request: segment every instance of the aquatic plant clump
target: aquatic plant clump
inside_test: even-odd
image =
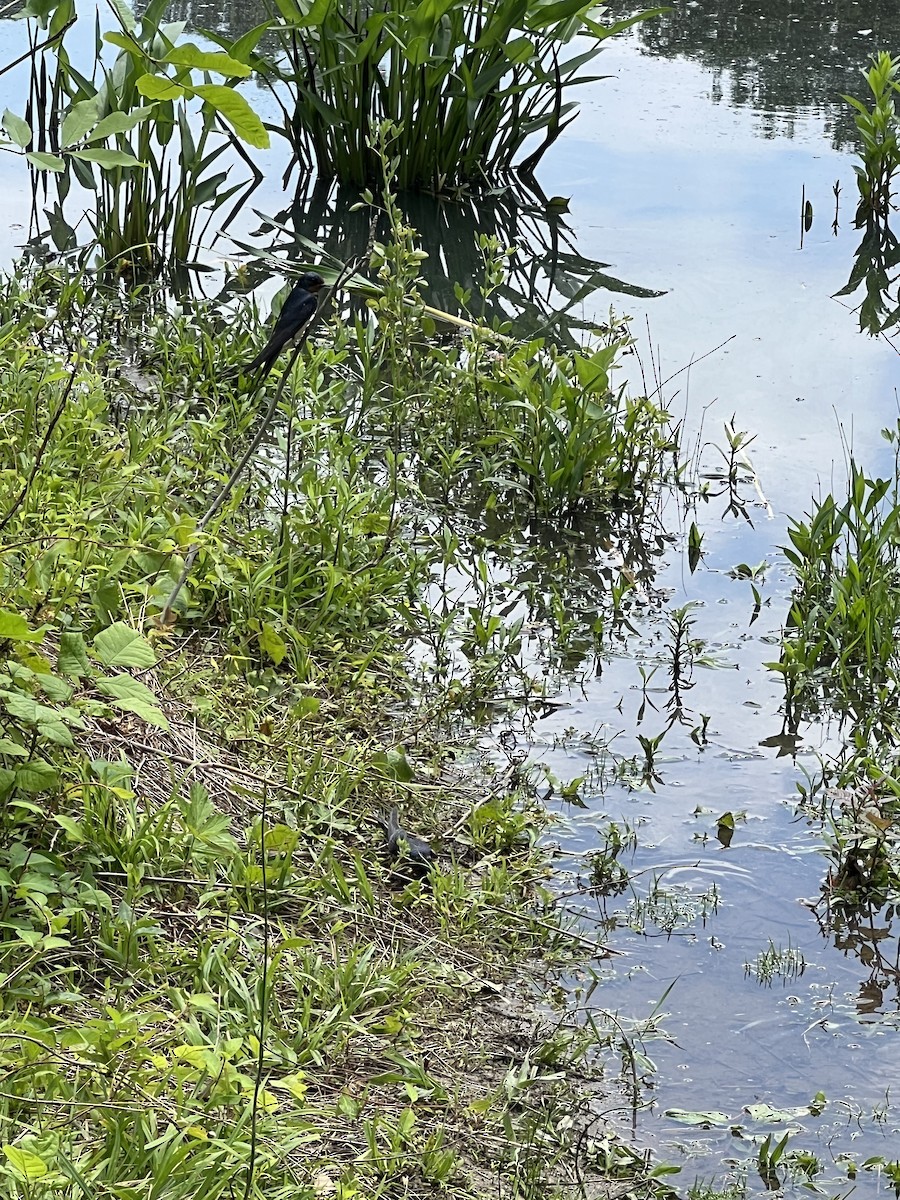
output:
[[[272,81],[287,87],[281,130],[290,141],[296,160],[325,177],[360,186],[380,179],[379,159],[372,147],[375,129],[388,119],[400,130],[398,187],[441,191],[462,184],[489,182],[514,167],[529,175],[574,116],[574,103],[565,99],[571,87],[597,77],[580,74],[608,37],[655,13],[645,12],[607,26],[598,22],[596,6],[583,0],[487,0],[474,6],[466,0],[376,0],[372,4],[354,0],[277,0],[280,21],[274,25],[282,54],[264,67]],[[564,58],[564,49],[577,37],[588,39],[588,49]],[[521,158],[530,138],[529,153]]]

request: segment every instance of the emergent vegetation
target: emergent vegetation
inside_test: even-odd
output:
[[[490,0],[473,6],[465,0],[379,0],[374,5],[323,0],[310,4],[277,0],[280,19],[271,25],[280,43],[281,57],[258,62],[284,109],[281,130],[289,139],[297,162],[325,177],[360,186],[377,182],[381,167],[372,147],[375,132],[386,119],[399,129],[398,187],[445,191],[463,184],[492,185],[514,166],[528,176],[573,117],[574,103],[564,98],[571,88],[592,78],[581,74],[606,38],[655,13],[645,12],[605,27],[595,18],[597,6],[584,0]],[[563,57],[576,36],[587,42],[587,49]],[[519,157],[528,138],[541,139],[525,158]]]

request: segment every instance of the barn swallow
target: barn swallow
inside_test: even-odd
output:
[[[285,301],[266,344],[254,359],[240,368],[241,373],[250,373],[262,367],[261,380],[268,374],[285,345],[307,325],[316,311],[317,303],[316,293],[325,285],[324,279],[317,273],[307,272],[299,276],[293,289]]]
[[[427,840],[408,832],[400,826],[397,808],[392,808],[387,816],[378,818],[385,831],[389,854],[394,859],[399,859],[423,874],[432,864],[434,857],[433,848]]]

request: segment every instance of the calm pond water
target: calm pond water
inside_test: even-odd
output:
[[[815,769],[815,750],[827,750],[826,733],[808,729],[796,763],[765,742],[782,732],[781,691],[766,666],[786,612],[788,583],[777,547],[785,541],[786,515],[802,516],[814,495],[841,487],[846,475],[846,445],[871,474],[893,470],[881,433],[897,416],[898,357],[890,346],[864,337],[847,305],[831,298],[847,278],[859,235],[853,228],[852,128],[838,93],[862,90],[857,72],[873,49],[900,47],[897,6],[806,4],[794,14],[780,5],[681,3],[659,21],[619,40],[603,54],[603,69],[614,77],[592,87],[583,114],[546,166],[547,190],[569,196],[581,253],[609,262],[618,276],[667,293],[656,300],[627,300],[645,360],[648,331],[665,376],[728,341],[664,391],[691,431],[724,447],[723,421],[757,436],[749,452],[772,512],[752,509],[754,528],[735,520],[717,521],[715,504],[698,519],[705,533],[703,567],[693,577],[680,557],[670,561],[662,585],[671,588],[670,608],[695,601],[693,632],[719,666],[695,671],[687,706],[709,716],[709,745],[701,749],[675,725],[660,747],[655,793],[612,787],[581,793],[590,813],[566,811],[561,840],[564,863],[578,873],[577,852],[598,843],[599,814],[637,828],[638,851],[626,862],[642,874],[634,890],[645,905],[655,881],[694,898],[676,922],[672,901],[656,906],[642,933],[621,928],[634,896],[607,900],[599,919],[620,915],[606,940],[627,955],[615,959],[592,1001],[622,1017],[648,1017],[660,1005],[659,1026],[667,1035],[645,1043],[655,1068],[643,1098],[650,1104],[638,1117],[638,1141],[654,1145],[661,1157],[683,1162],[685,1183],[696,1173],[718,1184],[741,1175],[734,1162],[756,1153],[744,1138],[793,1130],[788,1149],[811,1150],[824,1166],[817,1181],[833,1194],[855,1185],[842,1178],[841,1155],[900,1157],[900,1002],[898,1002],[896,929],[884,935],[888,970],[871,965],[871,942],[854,951],[823,935],[811,909],[827,870],[816,833],[796,814],[796,781]],[[666,727],[665,693],[637,720],[643,696],[633,661],[616,659],[568,700],[570,704],[534,726],[540,754],[563,779],[588,773],[597,759],[583,745],[583,736],[617,734],[627,746],[637,731],[652,738]],[[792,950],[805,962],[804,973],[768,985],[747,973],[769,945]],[[783,1110],[805,1105],[821,1091],[829,1102],[820,1116],[755,1123],[744,1109],[757,1103]],[[740,563],[769,563],[760,618],[752,626],[749,586],[725,573]],[[666,1116],[668,1110],[716,1110],[728,1117],[725,1129],[696,1130]],[[746,812],[727,851],[715,839],[717,815]],[[646,664],[664,662],[655,679],[665,678],[664,630],[640,650]],[[816,218],[800,249],[799,215],[804,187]],[[861,1171],[855,1192],[874,1195],[891,1185]],[[835,181],[842,187],[837,235],[832,230]]]
[[[855,245],[852,123],[838,93],[863,90],[858,70],[875,48],[900,49],[900,16],[895,3],[728,3],[678,0],[670,13],[608,45],[600,68],[612,78],[584,89],[582,114],[546,158],[539,177],[547,194],[570,197],[569,235],[578,252],[631,286],[664,293],[654,298],[598,292],[573,314],[588,322],[605,318],[610,303],[632,315],[644,371],[651,373],[651,353],[663,378],[695,362],[662,390],[674,411],[684,416],[687,444],[702,442],[704,462],[713,463],[727,419],[756,438],[748,449],[769,509],[745,486],[753,523],[723,516],[724,498],[701,510],[705,560],[693,576],[680,552],[671,552],[657,581],[666,601],[624,648],[559,695],[549,716],[511,723],[537,760],[563,781],[583,776],[579,806],[559,805],[560,890],[567,893],[584,874],[583,854],[601,844],[607,818],[636,831],[633,890],[592,907],[573,896],[587,928],[622,954],[600,965],[603,982],[589,1002],[627,1022],[655,1017],[656,1034],[634,1044],[646,1053],[635,1139],[665,1160],[682,1163],[684,1187],[697,1175],[720,1185],[741,1175],[740,1161],[756,1154],[750,1138],[791,1129],[789,1148],[812,1151],[824,1167],[818,1180],[829,1194],[891,1192],[890,1186],[868,1171],[849,1182],[840,1156],[900,1158],[900,1031],[896,931],[883,931],[894,972],[873,969],[870,942],[852,947],[822,933],[813,910],[827,868],[817,833],[797,811],[796,782],[832,747],[827,730],[807,730],[795,760],[772,743],[782,731],[781,688],[764,664],[775,657],[789,586],[780,552],[788,515],[801,516],[817,493],[844,485],[847,444],[870,475],[892,470],[892,457],[879,431],[896,423],[899,362],[891,346],[860,335],[855,315],[832,295],[846,282]],[[684,702],[691,720],[671,727],[657,750],[655,790],[603,780],[607,744],[628,758],[667,728],[671,653],[665,614],[687,604],[709,666],[694,665]],[[0,199],[0,252],[9,260],[23,237],[30,194],[25,176],[5,164]],[[173,6],[175,15],[237,34],[262,17],[244,5],[238,14],[199,5]],[[796,953],[797,974],[766,983],[746,968],[771,946]],[[276,153],[259,159],[268,176],[251,207],[273,214],[286,205]],[[754,1123],[745,1108],[762,1103],[783,1111],[805,1106],[821,1091],[827,1102],[821,1115]],[[754,624],[750,585],[728,574],[737,564],[766,564],[763,608]],[[725,1127],[694,1129],[666,1115],[676,1109],[723,1113]],[[21,111],[22,72],[0,78],[0,102]],[[0,21],[0,53],[11,59],[21,48],[22,26]],[[719,814],[745,814],[727,850],[715,838]],[[816,217],[800,248],[800,209],[804,188]],[[832,232],[835,181],[841,182],[839,228]],[[633,356],[623,368],[641,388],[641,366]],[[689,735],[708,716],[706,745]],[[750,1191],[766,1191],[763,1179],[749,1177]],[[91,23],[78,35],[93,44]]]

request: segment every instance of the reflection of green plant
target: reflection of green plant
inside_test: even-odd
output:
[[[713,883],[704,892],[695,892],[685,886],[665,886],[662,877],[655,877],[645,897],[635,898],[630,904],[627,917],[629,926],[637,931],[643,931],[649,923],[670,934],[677,929],[684,928],[697,921],[704,925],[709,916],[713,915],[718,911],[719,901],[718,887]]]
[[[640,14],[604,28],[594,18],[593,5],[582,0],[564,0],[548,5],[532,0],[493,0],[474,7],[462,0],[430,4],[409,0],[377,0],[375,4],[321,0],[313,4],[277,0],[280,20],[273,25],[284,59],[264,64],[268,73],[290,90],[281,131],[289,140],[296,162],[316,167],[320,175],[359,185],[379,181],[377,158],[372,151],[373,132],[385,118],[394,122],[400,131],[398,187],[442,191],[462,182],[483,182],[512,167],[526,140],[537,135],[543,139],[522,165],[531,171],[570,120],[573,105],[562,99],[569,88],[582,81],[579,71],[593,58],[603,40],[651,14]],[[562,50],[578,35],[588,40],[588,49],[561,60]]]
[[[783,1157],[790,1138],[789,1131],[773,1146],[773,1134],[767,1135],[760,1147],[757,1158],[758,1173],[764,1184],[768,1190],[780,1189],[782,1182],[777,1173],[777,1168]]]

